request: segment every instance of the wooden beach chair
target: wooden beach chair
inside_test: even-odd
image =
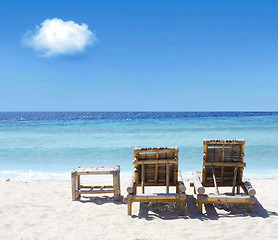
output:
[[[256,204],[257,201],[255,197],[256,192],[249,181],[243,181],[243,168],[247,165],[244,162],[244,154],[245,140],[203,140],[203,168],[202,173],[197,171],[193,172],[193,179],[194,193],[197,194],[196,201],[198,205],[198,211],[202,214],[202,204],[247,204],[248,208],[248,211],[252,211],[252,205]],[[218,187],[230,187],[231,192],[220,194]],[[205,187],[215,187],[215,193],[205,194]],[[243,193],[239,192],[242,187]]]
[[[128,203],[128,215],[132,215],[132,202],[180,202],[180,214],[183,214],[184,210],[184,204],[186,200],[186,196],[185,192],[186,188],[183,182],[181,173],[178,169],[178,147],[166,147],[164,148],[134,148],[134,159],[133,163],[135,169],[130,184],[127,189],[128,194],[124,201]],[[145,194],[145,187],[156,187],[159,186],[166,186],[166,193],[159,193]],[[175,193],[170,193],[169,189],[171,185],[175,187]],[[137,187],[142,187],[142,194],[137,194]]]

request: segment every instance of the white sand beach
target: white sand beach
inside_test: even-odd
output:
[[[133,203],[133,216],[127,216],[127,205],[121,201],[117,202],[113,200],[112,194],[105,195],[95,195],[91,197],[82,197],[80,201],[71,201],[71,181],[58,182],[50,181],[12,182],[1,181],[0,202],[0,239],[14,240],[47,239],[163,239],[278,239],[278,179],[253,179],[252,183],[257,192],[258,203],[253,207],[253,213],[247,213],[245,205],[216,206],[207,204],[203,215],[197,214],[197,209],[190,196],[194,192],[189,186],[189,181],[186,182],[188,198],[188,202],[185,206],[185,216],[178,216],[179,207],[172,203],[158,203],[154,204],[138,203]],[[126,188],[128,181],[124,177],[121,184],[122,195],[126,195]]]

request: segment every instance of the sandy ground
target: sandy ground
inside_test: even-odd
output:
[[[253,208],[253,213],[246,213],[246,205],[207,205],[203,215],[197,213],[197,209],[190,196],[193,192],[189,185],[189,181],[186,182],[188,198],[189,202],[185,205],[185,216],[178,216],[179,206],[173,203],[157,203],[153,204],[143,203],[133,203],[133,216],[127,216],[127,205],[121,201],[117,202],[113,200],[112,194],[106,196],[98,195],[91,197],[82,197],[80,201],[71,201],[71,181],[57,182],[36,181],[28,182],[0,181],[0,239],[6,240],[21,239],[103,239],[278,239],[278,179],[263,179],[259,180],[253,179],[252,183],[257,192],[258,203]],[[122,195],[126,195],[126,186],[128,181],[122,179]]]

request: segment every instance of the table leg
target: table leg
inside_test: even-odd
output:
[[[71,177],[72,183],[72,200],[75,201],[76,199],[76,173],[72,173]]]
[[[121,194],[120,181],[120,170],[117,175],[118,175],[118,195],[120,198]]]
[[[113,172],[113,182],[114,198],[115,200],[119,200],[120,194],[120,181],[119,172],[115,172],[114,174]]]
[[[80,190],[80,175],[77,175],[77,190]],[[80,200],[81,196],[79,193],[76,197],[77,200]]]

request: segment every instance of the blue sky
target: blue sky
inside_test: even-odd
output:
[[[1,2],[0,11],[0,111],[229,111],[278,110],[278,5],[277,1],[258,1],[254,0],[224,1],[197,0],[185,1],[98,1],[90,0],[44,1],[10,0]],[[63,23],[71,21],[72,25],[79,27],[84,22],[95,39],[74,53],[74,49],[68,54],[56,54],[49,56],[23,43],[27,32],[36,33],[35,26],[41,27],[44,20],[59,19]]]

